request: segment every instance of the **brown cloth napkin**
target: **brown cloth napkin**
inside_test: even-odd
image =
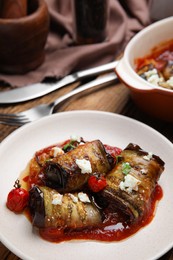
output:
[[[43,81],[45,78],[50,77],[60,78],[72,72],[99,65],[114,60],[124,48],[133,35],[142,29],[150,23],[149,6],[149,1],[145,0],[110,0],[110,12],[108,24],[108,36],[106,41],[101,43],[76,46],[74,44],[74,35],[72,14],[71,7],[71,0],[45,0],[48,6],[50,17],[50,30],[45,48],[45,60],[41,66],[35,70],[25,74],[26,75],[10,75],[0,74],[0,80],[6,82],[12,86],[19,87],[34,83]]]

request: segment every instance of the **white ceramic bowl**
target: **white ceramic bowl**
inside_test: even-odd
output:
[[[135,71],[135,59],[146,56],[146,55],[150,54],[152,49],[166,41],[173,40],[173,16],[152,24],[141,31],[135,36],[132,39],[128,44],[125,50],[123,57],[115,69],[116,73],[121,81],[130,89],[132,97],[137,105],[144,111],[152,116],[168,121],[173,122],[173,90],[166,89],[162,87],[158,87],[151,84],[145,80],[140,77]]]

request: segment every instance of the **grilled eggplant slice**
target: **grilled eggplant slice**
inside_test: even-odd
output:
[[[39,228],[45,228],[49,227],[56,228],[64,228],[62,229],[68,228],[73,229],[89,227],[98,226],[101,222],[101,214],[95,205],[91,203],[91,202],[85,193],[67,193],[62,195],[55,190],[47,187],[34,186],[30,191],[30,197],[29,206],[32,218],[33,225]]]
[[[99,140],[94,140],[96,141],[88,142],[79,146],[73,150],[56,157],[52,160],[47,162],[43,170],[44,182],[46,186],[53,188],[59,191],[64,193],[69,192],[73,192],[82,188],[86,184],[89,177],[90,173],[98,173],[104,175],[111,169],[111,163],[110,158],[107,154],[103,145]],[[90,161],[89,162],[91,166],[91,171],[83,173],[81,169],[77,163],[77,159],[78,160]]]
[[[164,169],[164,162],[157,156],[150,153],[144,151],[137,145],[133,144],[129,144],[126,149],[123,150],[121,155],[122,157],[120,162],[108,173],[106,177],[107,183],[107,187],[103,191],[101,195],[108,203],[109,201],[109,207],[116,207],[122,210],[130,217],[131,221],[134,221],[138,219],[143,216],[149,205],[151,196],[152,193],[160,176]]]

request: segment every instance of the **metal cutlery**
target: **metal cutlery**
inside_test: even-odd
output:
[[[66,76],[58,81],[54,83],[38,83],[26,86],[21,88],[17,88],[12,90],[4,91],[0,93],[0,104],[8,104],[22,102],[34,99],[45,95],[63,87],[78,81],[85,79],[85,78],[94,76],[98,75],[102,73],[113,71],[116,66],[118,62],[119,61],[116,61],[109,63],[89,69],[80,71]]]
[[[60,97],[51,103],[49,104],[42,104],[25,111],[14,114],[0,114],[0,124],[4,124],[20,126],[27,123],[31,122],[53,113],[55,109],[61,105],[70,98],[82,93],[87,90],[97,87],[100,87],[106,85],[106,84],[118,81],[118,79],[115,73],[111,73],[104,76],[100,77],[90,82],[78,87],[74,89],[70,92]]]

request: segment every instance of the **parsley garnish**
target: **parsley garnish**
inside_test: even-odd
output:
[[[69,142],[70,143],[65,144],[63,148],[62,148],[64,151],[65,152],[72,150],[77,147],[73,145],[74,141],[73,140]]]
[[[127,173],[128,175],[131,169],[131,167],[129,163],[127,162],[123,162],[122,165],[122,170],[123,174],[127,175]]]

